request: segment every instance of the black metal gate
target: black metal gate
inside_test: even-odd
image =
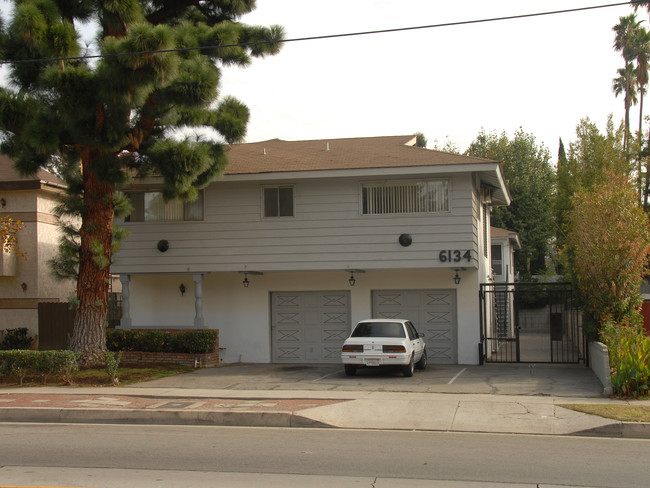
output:
[[[587,348],[582,329],[581,313],[573,293],[571,283],[563,282],[554,283],[485,283],[480,285],[480,306],[481,342],[479,346],[480,362],[513,363],[525,362],[530,363],[587,363]]]

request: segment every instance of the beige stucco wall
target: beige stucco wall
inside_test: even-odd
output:
[[[242,287],[243,275],[236,273],[217,273],[204,275],[203,288],[203,313],[206,328],[220,329],[220,346],[227,348],[220,353],[225,362],[271,362],[270,293],[285,291],[349,291],[351,295],[351,326],[363,319],[371,317],[373,290],[400,289],[455,289],[457,298],[458,344],[458,363],[463,364],[478,364],[479,315],[476,291],[477,270],[473,269],[460,272],[462,278],[459,286],[453,283],[454,270],[446,269],[422,269],[418,270],[377,270],[355,275],[356,283],[352,288],[348,283],[349,274],[344,271],[290,272],[272,272],[259,276],[249,275],[250,287]],[[132,275],[129,283],[131,328],[193,328],[195,308],[193,275],[189,274],[168,275]],[[181,282],[187,291],[182,296],[179,289]]]
[[[24,223],[25,227],[17,234],[19,251],[25,254],[25,258],[13,256],[14,272],[10,275],[0,276],[0,329],[26,327],[33,334],[38,333],[38,318],[37,305],[39,301],[65,301],[76,286],[73,280],[63,282],[57,281],[50,272],[48,261],[56,254],[60,232],[52,209],[57,205],[56,192],[48,190],[28,190],[2,191],[0,196],[5,199],[5,207],[0,208],[0,215],[9,216]]]

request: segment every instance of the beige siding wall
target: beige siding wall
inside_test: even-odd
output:
[[[113,273],[203,272],[249,270],[321,270],[351,268],[378,269],[435,267],[450,268],[449,263],[439,263],[439,251],[449,249],[471,249],[475,258],[469,267],[477,267],[477,227],[472,176],[468,174],[450,176],[451,212],[436,214],[382,216],[361,216],[361,180],[339,179],[315,179],[272,183],[294,185],[295,218],[265,219],[261,216],[261,184],[243,183],[216,182],[205,190],[205,215],[203,222],[124,223],[131,235],[122,247],[112,268]],[[401,233],[411,234],[414,243],[409,247],[401,247],[397,240]],[[164,253],[157,251],[156,244],[161,238],[169,241],[170,249]]]

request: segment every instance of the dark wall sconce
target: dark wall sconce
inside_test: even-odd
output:
[[[157,248],[160,252],[164,253],[165,252],[169,249],[169,242],[166,240],[159,240],[157,244]]]
[[[455,270],[455,275],[453,279],[455,284],[457,285],[461,282],[461,278],[458,273],[458,270]]]
[[[348,282],[350,286],[354,286],[356,283],[356,278],[354,277],[354,273],[361,274],[361,273],[365,273],[365,270],[357,269],[347,269],[349,270],[345,270],[350,273],[350,278],[349,276]]]
[[[5,199],[6,198],[0,198],[0,206],[4,208],[5,206],[6,208],[6,203],[7,203]]]
[[[248,288],[250,286],[250,282],[248,279],[248,274],[254,275],[255,276],[259,276],[263,275],[263,272],[255,271],[239,271],[240,274],[244,274],[244,279],[242,283],[245,288]]]
[[[27,283],[26,282],[22,282],[21,285],[20,285],[24,293],[25,291],[26,293],[26,291],[28,287]]]
[[[184,296],[185,291],[186,293],[186,288],[184,284],[182,282],[179,287],[179,289],[181,293],[182,296]]]
[[[404,233],[400,235],[398,240],[400,245],[404,247],[409,247],[412,243],[412,236],[409,234]]]

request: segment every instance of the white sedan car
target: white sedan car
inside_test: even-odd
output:
[[[358,367],[401,366],[404,376],[409,377],[413,375],[415,368],[425,369],[427,362],[426,345],[420,334],[409,320],[399,319],[368,319],[358,323],[348,339],[344,342],[341,355],[346,374],[353,377]]]

